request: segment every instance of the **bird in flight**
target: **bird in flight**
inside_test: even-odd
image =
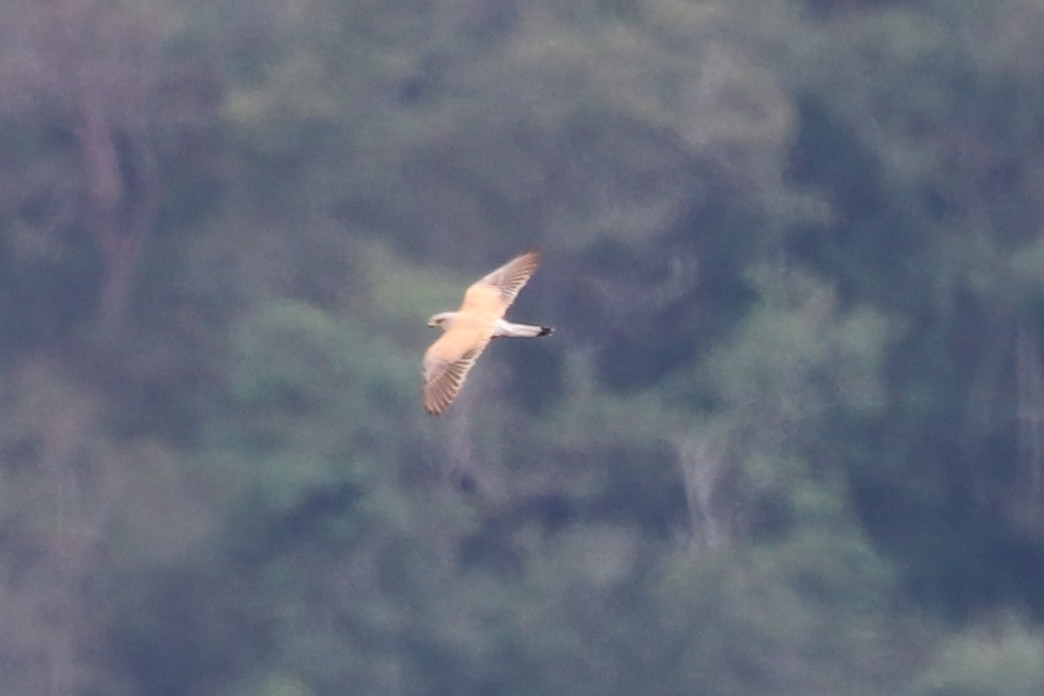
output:
[[[530,250],[518,256],[472,284],[465,292],[462,304],[458,310],[438,313],[429,318],[428,327],[441,327],[444,332],[426,351],[423,361],[423,401],[425,410],[432,415],[439,415],[451,405],[473,365],[491,339],[497,337],[532,338],[550,335],[554,331],[550,327],[513,323],[504,319],[504,315],[537,267],[540,257],[539,250]]]

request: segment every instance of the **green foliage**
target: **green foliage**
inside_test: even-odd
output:
[[[882,357],[888,334],[888,322],[884,316],[868,307],[842,310],[832,289],[799,271],[775,267],[751,268],[752,284],[762,299],[744,319],[733,340],[707,359],[707,367],[715,397],[727,408],[745,408],[759,401],[762,409],[776,408],[779,419],[794,422],[821,417],[816,408],[840,408],[871,412],[880,407],[883,398],[880,374]]]
[[[0,615],[0,692],[55,694],[197,693],[268,696],[502,694],[1038,694],[1044,507],[1044,289],[1040,147],[1044,124],[1044,12],[1033,2],[830,3],[795,0],[647,0],[430,3],[425,0],[178,3],[168,0],[51,5],[15,0],[0,31],[0,404]],[[511,314],[558,328],[548,340],[491,343],[449,413],[432,420],[418,404],[427,315],[455,306],[468,282],[514,253],[538,245],[545,260]],[[1015,618],[986,626],[971,619],[998,609]]]
[[[1040,659],[1044,645],[1044,639],[1039,632],[1010,618],[993,624],[976,626],[963,633],[943,640],[930,666],[916,682],[910,693],[919,696],[1027,696],[1038,693],[1044,688],[1044,671]]]
[[[261,486],[258,495],[282,508],[325,486],[359,483],[379,460],[402,453],[406,438],[399,423],[408,401],[412,402],[417,387],[408,376],[417,374],[413,363],[399,348],[350,319],[338,321],[312,306],[288,301],[276,301],[262,306],[244,318],[233,335],[230,374],[230,413],[220,432],[233,438],[227,447],[254,453],[254,481]]]

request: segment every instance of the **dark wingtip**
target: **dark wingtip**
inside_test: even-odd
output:
[[[550,327],[541,327],[540,331],[537,335],[537,337],[542,337],[550,335],[554,332],[554,329]]]

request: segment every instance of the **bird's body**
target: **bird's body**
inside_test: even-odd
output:
[[[475,282],[466,291],[460,308],[456,311],[435,314],[429,319],[428,326],[442,328],[444,332],[428,349],[423,359],[424,393],[424,408],[432,415],[439,415],[453,402],[474,362],[493,337],[536,337],[549,335],[553,330],[548,327],[513,323],[504,319],[504,315],[539,263],[539,251],[531,250],[519,256]]]

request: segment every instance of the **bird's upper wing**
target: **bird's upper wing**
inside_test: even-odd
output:
[[[471,285],[466,292],[460,311],[495,315],[495,318],[500,318],[514,301],[518,293],[535,271],[539,263],[540,252],[536,250],[529,250],[496,269]]]
[[[424,408],[429,414],[438,415],[448,408],[459,392],[468,373],[489,341],[493,331],[469,327],[449,328],[435,343],[428,348],[423,361],[423,396]]]

